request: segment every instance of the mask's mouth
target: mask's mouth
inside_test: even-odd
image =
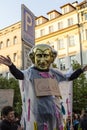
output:
[[[44,71],[48,72],[49,70],[49,68],[42,68],[34,66],[36,70],[37,70],[41,72],[46,72]]]
[[[43,68],[47,68],[47,64],[43,63],[41,63],[37,65],[39,66],[37,67]]]

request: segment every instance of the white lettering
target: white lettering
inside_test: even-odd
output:
[[[25,30],[28,31],[28,27],[31,26],[32,26],[32,18],[26,11],[26,18],[25,16],[26,20],[26,23]],[[29,19],[29,20],[28,21],[28,19]]]

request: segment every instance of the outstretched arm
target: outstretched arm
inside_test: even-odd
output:
[[[80,74],[86,71],[87,71],[87,65],[82,68],[78,69],[72,73],[70,77],[67,79],[70,81],[75,79],[78,78]]]
[[[18,69],[16,67],[12,62],[10,58],[11,57],[6,56],[8,57],[5,57],[1,55],[0,56],[0,64],[3,64],[9,67],[10,71],[15,78],[18,79],[23,80],[24,78],[24,74]]]
[[[18,69],[16,67],[13,63],[11,66],[9,66],[10,71],[15,78],[18,79],[23,80],[24,78],[24,74]]]
[[[0,64],[3,64],[9,67],[9,66],[13,65],[12,64],[11,60],[9,56],[5,57],[1,55],[0,56]]]

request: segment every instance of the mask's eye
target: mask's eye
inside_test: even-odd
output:
[[[46,59],[49,55],[50,54],[44,54],[44,56]]]
[[[42,54],[36,54],[36,57],[41,58],[42,56]]]

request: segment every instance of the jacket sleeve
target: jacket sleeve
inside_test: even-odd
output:
[[[17,79],[23,80],[24,78],[24,76],[23,72],[16,68],[16,67],[13,63],[10,67],[9,65],[9,69],[12,75]]]
[[[68,77],[68,81],[74,80],[74,79],[78,78],[81,73],[83,73],[83,71],[80,67],[80,69],[78,69],[72,73],[70,77]]]

